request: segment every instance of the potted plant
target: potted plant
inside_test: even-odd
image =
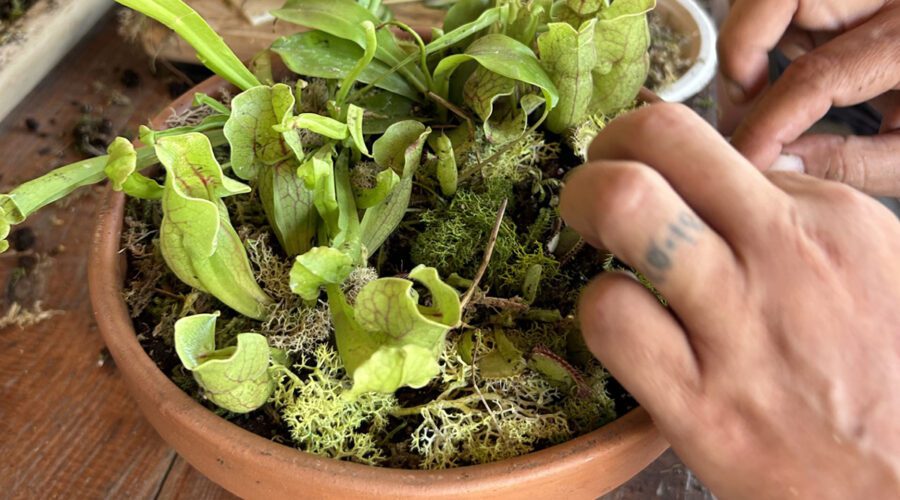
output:
[[[584,161],[587,145],[608,120],[633,106],[647,71],[647,13],[653,1],[577,2],[457,2],[427,44],[418,33],[386,16],[379,2],[364,5],[348,0],[289,0],[275,16],[311,29],[279,40],[247,68],[190,8],[178,0],[121,1],[175,29],[219,76],[173,104],[180,122],[166,129],[160,119],[141,129],[138,147],[119,137],[106,155],[65,166],[0,196],[0,237],[36,210],[84,186],[109,179],[112,193],[97,236],[90,271],[91,295],[101,332],[147,418],[196,468],[242,496],[500,496],[527,493],[597,495],[625,481],[666,447],[642,409],[616,416],[605,370],[587,353],[573,320],[579,288],[596,273],[622,264],[589,249],[557,217],[556,199],[565,171]],[[277,80],[279,59],[290,71]]]

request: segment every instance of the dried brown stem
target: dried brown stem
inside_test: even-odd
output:
[[[508,203],[508,199],[504,199],[500,207],[493,227],[487,245],[482,262],[475,276],[471,285],[467,291],[463,296],[461,300],[461,309],[464,310],[472,298],[480,281],[483,277],[486,271],[491,259]]]

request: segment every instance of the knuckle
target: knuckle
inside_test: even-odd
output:
[[[605,229],[617,221],[626,221],[633,220],[645,207],[647,201],[661,179],[660,175],[653,170],[639,163],[633,162],[617,162],[606,166],[607,170],[603,180],[598,189],[595,200],[597,213],[601,215],[599,219],[600,223]]]
[[[822,88],[826,85],[822,78],[830,74],[834,66],[834,62],[828,54],[818,51],[812,51],[801,56],[794,60],[786,69],[782,77],[787,80],[796,85],[806,85],[814,88]]]
[[[618,126],[627,127],[629,134],[639,139],[651,140],[661,134],[666,134],[693,121],[695,117],[694,113],[685,104],[660,102],[645,106],[630,114],[613,121],[609,126]]]
[[[621,293],[622,280],[631,280],[629,278],[615,274],[604,274],[594,279],[582,290],[578,307],[581,328],[584,339],[590,350],[595,353],[604,351],[604,332],[608,332],[615,322],[614,316],[628,306],[626,298],[627,294]]]

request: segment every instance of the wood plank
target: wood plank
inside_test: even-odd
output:
[[[191,466],[179,455],[175,460],[171,469],[165,479],[157,498],[161,500],[233,500],[238,498],[208,479]]]
[[[0,436],[0,490],[5,498],[79,497],[153,498],[174,455],[140,414],[111,362],[101,363],[103,344],[93,320],[86,290],[86,265],[99,199],[89,188],[85,194],[70,203],[42,211],[25,224],[36,236],[32,247],[23,252],[12,252],[0,256],[0,281],[4,286],[0,301],[0,311],[5,312],[14,301],[28,308],[41,299],[45,308],[63,311],[57,317],[27,328],[8,327],[0,331]],[[108,117],[111,131],[133,131],[170,100],[166,81],[152,77],[147,58],[138,47],[119,45],[114,17],[110,15],[0,124],[0,192],[57,166],[84,157],[73,148],[72,128],[88,114]],[[142,83],[132,89],[121,83],[124,70],[131,69]]]

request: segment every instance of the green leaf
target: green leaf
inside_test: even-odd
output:
[[[347,76],[364,53],[363,49],[351,41],[340,38],[321,31],[308,31],[280,38],[272,44],[271,49],[281,57],[287,67],[295,73],[311,77],[341,80]],[[420,94],[400,73],[392,72],[390,66],[375,59],[361,71],[356,80],[414,100],[420,99]]]
[[[377,164],[382,167],[390,168],[403,177],[411,177],[421,160],[422,149],[426,138],[431,131],[421,123],[413,120],[409,120],[393,124],[373,145],[373,156]]]
[[[363,136],[364,109],[350,103],[347,110],[347,124],[350,136],[356,149],[363,155],[370,156],[368,149]]]
[[[215,326],[218,313],[184,317],[176,322],[174,335],[176,351],[185,368],[193,372],[194,377],[210,401],[227,410],[237,413],[247,413],[260,407],[268,400],[275,388],[275,380],[269,373],[270,366],[280,364],[279,359],[284,360],[282,353],[269,347],[266,337],[255,333],[242,333],[237,335],[237,346],[215,350]]]
[[[369,11],[352,0],[287,0],[283,8],[272,12],[276,18],[330,34],[352,42],[362,49],[366,48],[366,35],[361,23],[368,21],[377,26],[382,25],[381,21]],[[400,46],[390,29],[382,28],[377,31],[377,47],[375,58],[392,68],[405,63],[408,55]],[[425,92],[424,76],[416,65],[404,64],[398,70],[418,91]],[[356,57],[354,64],[360,58]]]
[[[408,207],[413,183],[413,177],[420,163],[425,141],[431,131],[418,121],[403,121],[390,126],[383,136],[373,144],[373,155],[378,165],[392,170],[400,175],[400,181],[386,199],[380,204],[366,210],[360,225],[360,241],[371,256],[396,229],[402,221]]]
[[[332,146],[324,146],[318,150],[299,167],[298,174],[304,181],[306,187],[312,190],[314,206],[325,223],[329,235],[334,236],[339,232],[339,208],[337,198],[334,175],[333,150]]]
[[[288,122],[290,123],[286,126],[282,125],[274,127],[276,130],[283,131],[295,128],[306,129],[330,139],[337,140],[343,140],[349,138],[349,129],[347,125],[339,121],[329,117],[312,113],[302,113]]]
[[[353,270],[353,259],[342,251],[329,247],[315,247],[304,254],[297,256],[290,273],[290,287],[292,292],[298,294],[304,299],[310,301],[317,299],[320,291],[320,287],[331,284],[336,285],[343,283]]]
[[[388,168],[376,174],[375,183],[373,187],[365,189],[358,189],[354,192],[357,207],[360,209],[367,209],[375,206],[384,201],[394,188],[400,182],[400,178],[392,169]]]
[[[617,0],[609,8],[602,10],[595,28],[595,41],[598,58],[597,65],[593,71],[594,87],[594,94],[591,105],[591,111],[610,114],[632,103],[646,77],[649,66],[649,58],[647,52],[650,42],[647,13],[655,7],[655,0]]]
[[[581,395],[590,394],[591,389],[585,380],[583,374],[562,357],[543,346],[536,346],[532,351],[528,363],[529,367],[542,374],[552,383],[566,390],[577,389]]]
[[[475,362],[481,376],[487,379],[495,379],[512,377],[521,373],[526,368],[526,363],[522,353],[506,336],[501,330],[493,331],[494,349],[490,352],[479,358]]]
[[[164,258],[170,269],[183,281],[193,287],[211,294],[233,309],[251,318],[260,319],[265,316],[267,305],[272,301],[256,283],[242,242],[231,225],[221,197],[250,192],[250,187],[223,176],[221,167],[215,159],[209,139],[201,133],[191,133],[180,136],[159,138],[155,145],[155,151],[167,174],[162,198],[163,220],[160,229],[160,247]]]
[[[501,34],[490,34],[478,39],[469,46],[464,54],[452,55],[441,60],[434,72],[434,84],[442,96],[447,96],[450,76],[457,67],[467,61],[474,60],[487,69],[502,76],[540,88],[545,98],[547,112],[557,105],[559,98],[558,92],[552,81],[543,69],[531,49],[514,39]]]
[[[237,176],[246,180],[255,179],[263,167],[279,163],[294,155],[292,150],[286,146],[283,134],[296,134],[296,131],[286,130],[282,133],[275,130],[275,125],[280,125],[292,116],[295,103],[293,91],[288,85],[277,84],[271,87],[259,86],[246,90],[233,98],[231,114],[224,126],[224,133],[230,144],[231,166]]]
[[[527,112],[520,107],[513,97],[516,92],[516,81],[492,72],[479,65],[466,81],[464,88],[464,98],[467,104],[472,107],[483,121],[483,126],[486,138],[491,142],[497,144],[504,144],[521,135],[527,127]],[[543,100],[538,96],[539,104],[543,104]],[[534,96],[532,93],[525,96]]]
[[[436,137],[432,145],[434,151],[438,158],[436,173],[443,196],[452,196],[456,193],[458,185],[458,169],[451,140],[443,133],[440,135],[431,137]]]
[[[368,92],[358,102],[364,110],[363,134],[382,134],[393,124],[413,118],[414,102],[398,95],[376,89]]]
[[[459,323],[461,316],[459,296],[453,288],[441,281],[435,269],[419,266],[410,272],[409,277],[429,289],[434,306],[428,307],[420,305],[412,281],[398,278],[382,278],[369,283],[359,293],[354,307],[350,307],[337,287],[329,287],[329,303],[334,317],[335,333],[339,352],[347,370],[354,381],[350,397],[367,392],[391,393],[403,386],[420,388],[441,371],[437,362],[447,332]]]
[[[318,215],[315,208],[313,191],[309,189],[297,174],[297,161],[292,158],[279,164],[264,168],[258,176],[257,187],[264,211],[283,249],[288,256],[298,255],[310,249],[318,227]]]
[[[162,197],[163,188],[159,184],[137,172],[137,154],[131,142],[124,138],[118,137],[108,146],[108,161],[104,171],[111,181],[113,191],[123,191],[130,196],[150,200],[156,200]]]
[[[447,33],[477,19],[487,10],[492,7],[494,2],[490,0],[459,0],[452,5],[445,15],[443,23],[443,31]]]
[[[566,23],[551,23],[547,25],[548,31],[538,37],[538,45],[542,64],[560,93],[560,103],[548,115],[546,127],[552,132],[561,133],[582,123],[588,114],[593,91],[592,71],[597,64],[597,54],[594,42],[595,28],[595,20],[584,23],[578,30]]]
[[[181,0],[116,0],[117,2],[152,18],[172,29],[184,40],[196,50],[199,60],[211,70],[233,84],[244,90],[261,84],[221,38],[202,18],[199,14]]]
[[[581,16],[585,16],[596,13],[600,8],[606,6],[606,0],[566,0],[566,5],[574,12]]]
[[[81,187],[101,182],[107,178],[105,171],[110,156],[104,155],[70,164],[56,169],[42,176],[22,184],[6,194],[0,194],[0,252],[7,250],[9,245],[5,239],[11,230],[11,226],[24,222],[30,215],[44,207],[67,196]],[[154,163],[156,159],[152,148],[142,148],[137,151],[137,168],[143,168]]]

